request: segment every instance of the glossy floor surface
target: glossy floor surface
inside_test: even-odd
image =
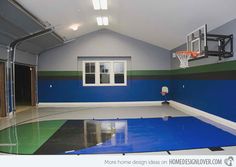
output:
[[[236,146],[236,136],[233,135],[213,126],[203,122],[193,117],[166,117],[164,118],[145,118],[133,119],[111,120],[70,120],[66,121],[60,120],[38,122],[19,125],[15,127],[11,127],[4,130],[0,131],[0,143],[7,143],[5,146],[0,148],[0,151],[8,153],[23,154],[86,154],[125,153],[151,152],[162,151],[167,151],[191,149],[202,148],[208,148],[228,146]]]
[[[95,108],[49,108],[33,109],[18,113],[12,118],[0,119],[0,152],[4,153],[23,154],[102,154],[113,153],[166,154],[229,154],[236,153],[236,147],[231,147],[236,145],[236,136],[232,133],[227,132],[210,124],[188,115],[169,106],[153,107],[117,107]],[[223,148],[219,151],[210,151],[209,148]]]

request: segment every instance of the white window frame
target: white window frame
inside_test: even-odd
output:
[[[127,86],[127,61],[117,60],[112,61],[110,60],[94,61],[90,60],[92,61],[83,61],[82,64],[82,74],[83,86]],[[100,81],[100,63],[110,63],[110,83],[106,84],[101,84]],[[88,63],[95,63],[95,84],[87,84],[85,81],[85,74],[86,76],[85,69],[85,64]],[[124,63],[124,83],[115,83],[114,68],[114,63]]]

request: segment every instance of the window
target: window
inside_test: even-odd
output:
[[[83,64],[83,86],[126,86],[127,84],[127,65],[126,61],[84,61]]]
[[[110,67],[111,63],[107,62],[101,62],[100,65],[100,84],[109,84],[110,82],[110,75],[111,77],[110,70],[111,72]]]
[[[114,83],[117,84],[123,83],[125,82],[124,78],[125,80],[125,73],[124,68],[125,70],[124,63],[120,62],[115,62],[114,65]]]
[[[85,66],[85,80],[86,82],[84,83],[89,84],[95,84],[95,63],[86,63]]]

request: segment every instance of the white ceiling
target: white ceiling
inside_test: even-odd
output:
[[[70,39],[78,37],[87,33],[101,29],[106,28],[125,35],[159,46],[169,49],[172,49],[185,42],[185,35],[200,26],[207,23],[209,30],[213,29],[231,20],[236,18],[236,0],[108,0],[108,11],[97,11],[93,10],[92,0],[16,0],[34,15],[43,21],[49,23],[56,28],[56,32],[63,37]],[[96,23],[96,16],[101,16],[101,15],[109,17],[110,25],[106,27],[98,27]],[[70,25],[76,23],[82,24],[77,31],[73,31],[68,28]]]

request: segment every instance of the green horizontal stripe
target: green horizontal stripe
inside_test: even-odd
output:
[[[82,71],[39,71],[38,75],[40,76],[38,77],[78,77],[82,76]],[[127,75],[130,76],[157,76],[170,75],[170,70],[133,70],[131,71],[127,71]]]
[[[204,65],[182,69],[171,70],[171,75],[179,75],[186,74],[203,73],[211,72],[230,71],[235,71],[236,69],[236,61],[231,61],[227,62],[214,64]]]
[[[227,62],[221,63],[216,64],[204,65],[193,67],[188,68],[184,69],[166,70],[131,70],[127,71],[128,78],[129,77],[144,77],[151,76],[149,77],[158,76],[167,76],[174,75],[172,76],[179,75],[189,74],[204,73],[215,72],[232,71],[236,71],[236,61],[231,61]],[[70,77],[82,77],[82,71],[39,71],[38,75],[40,76],[38,77],[65,77],[63,78]]]
[[[170,70],[131,70],[133,71],[128,71],[127,74],[129,76],[161,76],[170,75]]]

